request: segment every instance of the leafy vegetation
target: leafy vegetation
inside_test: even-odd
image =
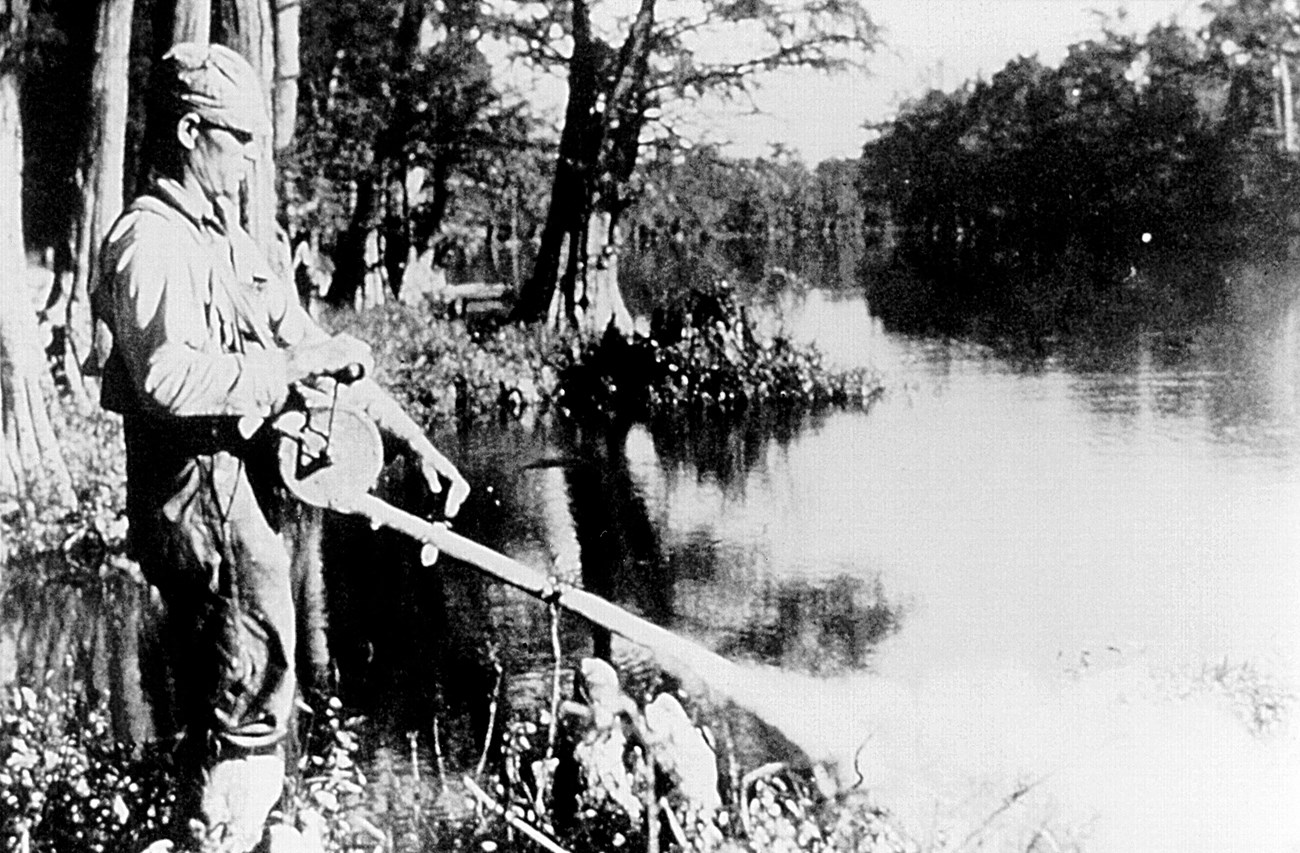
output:
[[[1049,326],[1149,287],[1143,276],[1164,258],[1241,250],[1285,255],[1293,240],[1289,219],[1298,171],[1291,125],[1272,118],[1277,90],[1279,44],[1291,37],[1291,19],[1268,2],[1212,3],[1216,15],[1207,29],[1194,33],[1172,25],[1160,25],[1141,38],[1106,31],[1102,38],[1074,45],[1058,69],[1031,58],[1017,58],[993,76],[948,93],[935,91],[907,104],[865,147],[859,177],[865,206],[885,212],[892,229],[875,235],[896,245],[898,259],[924,282],[916,287],[882,275],[869,287],[876,311],[896,321],[940,325],[974,315],[1030,318]],[[1192,302],[1222,290],[1223,282],[1210,280],[1206,291],[1179,294]]]
[[[107,564],[121,569],[125,564],[125,468],[120,419],[89,402],[68,400],[65,405],[54,410],[54,425],[66,457],[77,502],[69,507],[48,491],[36,488],[19,498],[0,499],[0,566],[30,567],[53,567],[54,575],[83,568],[95,573]]]
[[[613,334],[570,351],[560,371],[559,405],[565,414],[594,414],[638,418],[688,414],[730,419],[753,409],[815,410],[829,406],[868,407],[883,390],[874,372],[863,369],[837,372],[828,368],[814,346],[798,346],[783,335],[761,336],[728,283],[721,280],[657,311],[649,335],[628,339]]]
[[[153,751],[139,757],[113,739],[105,708],[92,705],[79,695],[47,687],[39,690],[23,686],[10,689],[0,705],[0,754],[5,757],[0,769],[0,840],[5,851],[66,851],[72,853],[143,849],[169,822],[175,802],[163,757]]]
[[[626,338],[612,333],[595,342],[521,326],[488,324],[475,330],[459,322],[435,319],[422,310],[394,307],[338,316],[335,324],[375,342],[382,379],[422,416],[427,425],[528,417],[550,412],[569,418],[612,417],[636,420],[675,414],[698,414],[726,420],[763,407],[805,412],[830,406],[868,407],[883,391],[877,375],[868,370],[837,371],[826,365],[814,346],[797,344],[782,335],[765,336],[743,307],[731,284],[721,281],[681,294],[661,307],[649,332]]]
[[[429,769],[426,756],[374,749],[357,734],[362,719],[348,716],[334,698],[305,725],[297,774],[270,825],[297,826],[331,852],[350,853],[383,849],[404,853],[431,849],[530,850],[538,835],[575,853],[646,848],[649,831],[682,850],[773,851],[903,851],[913,849],[880,812],[853,798],[837,803],[821,796],[807,773],[776,764],[733,779],[723,800],[703,811],[685,796],[681,772],[659,747],[594,728],[584,705],[569,703],[570,717],[554,728],[543,710],[516,714],[503,728],[491,760],[474,774],[452,779],[440,762]],[[167,756],[156,748],[137,755],[111,738],[105,711],[72,694],[24,687],[15,688],[0,706],[0,741],[6,760],[0,768],[0,843],[5,851],[77,853],[143,849],[157,840],[186,837],[177,824],[173,769]],[[644,711],[630,708],[619,725],[645,728]],[[364,760],[372,769],[369,777],[360,769]]]
[[[557,390],[558,378],[550,364],[557,343],[544,331],[525,327],[488,325],[474,329],[460,321],[446,319],[426,309],[390,306],[362,312],[338,314],[330,323],[334,328],[349,331],[373,344],[379,380],[392,390],[426,426],[456,424],[463,426],[504,417],[529,418],[548,410]]]
[[[622,264],[623,284],[630,299],[661,303],[677,298],[702,282],[719,278],[759,287],[760,292],[798,287],[811,278],[823,287],[855,286],[865,246],[864,227],[868,213],[855,189],[857,166],[852,160],[827,160],[810,169],[796,154],[776,146],[770,156],[751,159],[727,158],[711,146],[698,146],[685,153],[662,151],[646,164],[636,206],[628,211],[629,250]],[[808,261],[824,262],[813,268]]]
[[[82,682],[73,681],[71,688],[14,686],[0,702],[0,793],[0,850],[25,852],[94,853],[143,850],[158,840],[187,838],[188,827],[179,825],[175,768],[164,743],[137,748],[114,739],[106,705],[87,700]],[[352,837],[355,807],[365,792],[366,779],[355,760],[359,747],[354,720],[343,719],[338,699],[333,699],[303,727],[303,748],[284,808],[271,816],[274,823],[306,825],[334,850],[353,849],[343,842]]]

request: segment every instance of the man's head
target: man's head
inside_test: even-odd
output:
[[[162,174],[180,180],[193,179],[207,195],[237,198],[240,185],[261,144],[265,144],[271,130],[262,81],[246,60],[225,46],[182,43],[173,47],[155,66],[151,82],[147,131],[153,167]]]

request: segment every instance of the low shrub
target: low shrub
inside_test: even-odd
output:
[[[162,744],[136,750],[113,738],[105,705],[87,700],[82,683],[73,681],[68,688],[55,687],[51,678],[45,687],[15,686],[0,700],[0,848],[8,853],[103,853],[107,851],[140,851],[159,840],[187,838],[188,828],[179,823],[176,768]],[[270,822],[300,826],[319,837],[328,851],[373,850],[379,830],[365,818],[368,782],[358,763],[360,718],[346,718],[339,700],[332,698],[318,714],[306,715],[301,730],[298,773],[291,774],[282,807],[271,815]]]
[[[518,835],[520,823],[536,830],[572,853],[589,853],[648,849],[728,853],[781,851],[823,853],[869,850],[879,853],[905,853],[916,848],[890,825],[887,816],[860,797],[828,800],[817,789],[810,773],[780,764],[765,765],[730,783],[723,776],[721,804],[706,808],[690,795],[692,784],[671,756],[683,742],[673,742],[667,755],[660,751],[664,744],[645,739],[645,710],[629,702],[627,712],[605,735],[587,718],[575,725],[571,718],[559,727],[555,744],[547,742],[547,717],[526,710],[506,724],[495,775],[483,785],[509,820],[490,808],[445,828],[455,840],[443,847],[460,848],[470,838],[483,850],[537,849]],[[706,727],[699,730],[711,741]]]
[[[80,853],[141,849],[155,838],[171,820],[175,799],[165,756],[150,750],[139,756],[113,740],[105,708],[87,702],[80,694],[47,687],[37,690],[28,686],[12,687],[0,705],[0,850],[13,851]]]
[[[112,557],[119,557],[125,552],[125,457],[120,418],[104,411],[92,402],[66,398],[50,408],[51,419],[71,478],[75,502],[68,506],[45,484],[37,483],[23,496],[0,495],[0,541],[5,542],[5,553],[0,554],[0,570],[7,566],[57,566],[60,571],[99,571]]]
[[[426,428],[450,424],[467,426],[473,422],[506,418],[520,419],[547,410],[556,393],[557,378],[553,365],[556,341],[542,330],[507,325],[472,329],[463,322],[445,319],[429,311],[397,305],[335,316],[327,324],[334,330],[348,332],[370,343],[375,353],[378,378]]]
[[[582,416],[595,414],[636,419],[688,415],[726,421],[756,410],[792,413],[815,411],[829,407],[866,408],[878,398],[883,389],[876,372],[867,369],[833,370],[813,344],[797,344],[784,335],[764,336],[727,282],[718,280],[656,309],[649,334],[624,337],[612,333],[596,341],[573,346],[561,354],[559,408],[566,414]]]
[[[868,407],[883,391],[877,373],[864,369],[841,371],[830,368],[814,345],[797,344],[783,335],[763,336],[725,280],[691,291],[658,309],[649,334],[622,335],[612,332],[597,340],[508,325],[470,331],[464,324],[435,317],[430,312],[398,306],[341,316],[332,325],[373,343],[381,379],[429,425],[454,422],[461,426],[487,419],[519,419],[550,411],[567,418],[617,417],[636,420],[668,415],[695,415],[730,421],[751,410],[813,411],[830,407]]]

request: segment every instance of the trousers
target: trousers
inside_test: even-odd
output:
[[[320,529],[286,506],[271,483],[276,473],[267,455],[229,435],[226,422],[180,418],[168,424],[126,419],[129,544],[147,580],[158,589],[165,607],[163,647],[166,697],[155,698],[159,731],[177,739],[185,809],[210,837],[226,840],[212,849],[246,850],[257,843],[267,815],[280,796],[284,774],[285,739],[289,733],[297,684],[295,668],[300,661],[298,621],[308,618],[306,664],[317,674],[327,665],[318,554],[294,554],[283,533],[309,553],[320,544],[300,541]]]

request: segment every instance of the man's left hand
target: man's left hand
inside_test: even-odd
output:
[[[431,492],[436,495],[441,493],[444,487],[443,480],[447,481],[447,492],[443,512],[444,516],[449,519],[455,517],[470,491],[470,485],[451,462],[435,449],[420,454],[419,464],[423,475]]]

